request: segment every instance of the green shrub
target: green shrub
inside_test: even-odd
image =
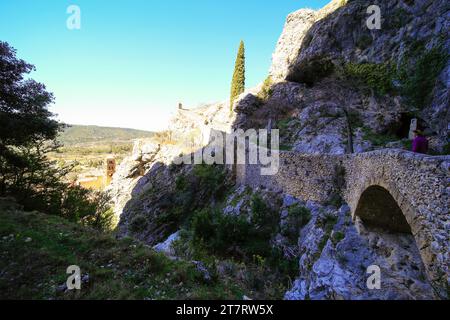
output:
[[[296,133],[299,128],[299,121],[294,117],[291,117],[287,118],[281,119],[277,121],[276,128],[279,129],[280,137],[284,137],[284,143],[280,144],[280,150],[289,151],[293,149],[292,143],[293,133]]]
[[[405,59],[399,69],[399,79],[401,83],[401,93],[414,108],[420,110],[429,102],[431,94],[436,83],[437,78],[447,63],[449,56],[441,46],[437,46],[427,51],[424,44],[415,42],[411,47],[410,51]]]
[[[374,91],[376,94],[383,95],[391,93],[394,91],[393,82],[395,78],[395,68],[388,64],[362,63],[347,63],[344,67],[344,74],[347,78],[356,80]]]
[[[114,230],[118,223],[118,221],[113,209],[110,205],[111,197],[108,193],[106,193],[99,191],[89,191],[89,201],[93,206],[93,210],[89,212],[80,220],[82,224],[103,232],[110,232]],[[85,205],[87,199],[82,199],[79,205]]]
[[[207,240],[212,239],[215,234],[216,228],[215,224],[214,217],[215,212],[212,212],[208,210],[204,210],[194,213],[192,218],[191,227],[193,236],[193,240],[195,245],[201,244]]]
[[[405,10],[401,8],[399,8],[392,14],[390,16],[388,20],[388,25],[387,27],[397,32],[397,29],[399,29],[403,27],[410,21],[411,15]]]
[[[134,233],[138,233],[144,230],[146,227],[148,223],[147,218],[142,214],[138,214],[134,217],[133,217],[130,223],[129,227],[131,232]]]
[[[176,187],[175,185],[177,191],[184,191],[189,188],[188,183],[188,182],[185,176],[178,176],[176,179],[175,183]]]
[[[339,193],[333,193],[330,197],[327,203],[332,206],[336,208],[340,208],[344,203],[344,199],[342,197]]]
[[[253,291],[253,295],[257,297],[257,294],[264,293],[263,297],[282,296],[288,286],[290,280],[298,274],[298,259],[290,259],[285,257],[282,250],[271,245],[271,240],[279,223],[277,215],[271,214],[271,211],[259,195],[254,195],[251,200],[251,216],[224,215],[221,210],[208,208],[196,211],[190,221],[181,234],[181,238],[177,245],[177,252],[188,258],[202,261],[208,264],[215,264],[218,259],[224,259],[235,266],[231,276],[239,270],[243,277],[240,276],[238,281],[243,283],[248,290]]]
[[[289,128],[289,124],[296,118],[285,118],[287,119],[282,119],[277,122],[277,127],[280,131],[280,135],[284,132]]]
[[[356,41],[356,47],[363,50],[367,48],[372,44],[373,40],[370,34],[362,34]]]
[[[281,231],[282,235],[286,237],[291,243],[295,244],[298,239],[300,229],[304,227],[308,224],[311,219],[311,214],[310,210],[305,207],[296,204],[288,209],[288,216],[283,228]]]
[[[449,142],[444,146],[443,151],[443,155],[450,155],[450,142]]]
[[[267,101],[272,96],[273,92],[272,85],[273,85],[273,81],[271,76],[268,76],[265,80],[262,87],[260,92],[258,93],[258,97],[264,101]]]
[[[294,206],[293,206],[288,209],[290,220],[297,228],[301,228],[307,225],[311,219],[311,214],[310,210],[305,207],[298,205]]]
[[[367,128],[363,128],[364,136],[363,134],[363,139],[370,141],[375,147],[381,147],[386,145],[387,143],[399,140],[395,135],[387,134],[379,134],[372,131],[371,129]]]
[[[273,233],[278,223],[278,217],[273,211],[269,209],[267,205],[259,195],[255,194],[252,196],[251,203],[252,218],[251,220],[255,228],[258,230],[270,233]]]
[[[345,238],[345,234],[343,232],[339,231],[334,233],[333,232],[332,241],[334,245],[335,245],[341,241]]]
[[[224,166],[214,165],[208,165],[204,164],[194,166],[192,172],[178,176],[175,182],[175,190],[162,199],[159,203],[163,213],[157,216],[156,221],[158,225],[166,225],[168,235],[180,229],[180,227],[189,222],[192,217],[192,213],[209,206],[211,202],[215,202],[222,199],[225,193],[226,179],[226,172]]]
[[[405,97],[414,109],[421,110],[428,103],[437,78],[447,63],[449,56],[441,45],[439,45],[427,50],[423,42],[416,41],[411,44],[409,49],[403,60],[398,68],[388,63],[348,63],[344,65],[344,74],[346,78],[356,80],[371,89],[377,94],[381,95],[390,94],[400,94]],[[400,88],[396,88],[393,83],[398,81]],[[399,14],[400,20],[408,18],[403,15]]]
[[[323,237],[318,246],[320,250],[321,251],[322,251],[329,239],[333,229],[336,224],[338,220],[338,218],[333,215],[328,214],[318,220],[318,225],[322,227],[325,233],[324,237]]]
[[[222,166],[201,164],[203,165],[196,165],[194,168],[194,175],[198,180],[199,185],[202,190],[206,192],[207,196],[212,197],[210,196],[216,197],[224,191],[226,176],[225,168]]]
[[[192,218],[189,226],[193,247],[200,251],[204,249],[216,255],[224,257],[230,256],[249,261],[256,255],[263,257],[269,257],[271,251],[270,244],[270,240],[277,230],[279,223],[277,215],[272,212],[258,195],[252,197],[252,216],[250,220],[243,216],[229,215],[224,215],[219,209],[205,209],[197,211]]]
[[[199,249],[205,248],[215,254],[222,256],[226,256],[229,254],[236,254],[235,249],[246,244],[249,239],[250,230],[252,226],[246,219],[240,216],[228,215],[223,215],[220,210],[205,209],[194,213],[190,227],[192,238],[194,248]]]

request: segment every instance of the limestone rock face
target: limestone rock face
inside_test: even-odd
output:
[[[172,134],[172,139],[179,141],[185,141],[185,143],[192,143],[199,147],[203,146],[208,143],[210,135],[212,129],[228,132],[232,126],[235,118],[235,113],[230,112],[229,102],[218,102],[220,103],[209,104],[193,109],[180,109],[171,120],[169,125],[169,129]]]
[[[325,208],[325,214],[313,210],[313,218],[309,225],[302,231],[299,239],[300,251],[300,277],[296,280],[292,289],[284,297],[289,300],[363,300],[367,299],[384,300],[433,299],[437,298],[430,283],[426,280],[425,269],[412,235],[388,234],[376,230],[366,231],[358,231],[352,223],[348,210],[330,211],[331,208]],[[382,285],[380,290],[373,290],[367,286],[368,277],[367,270],[375,265],[380,268],[382,277],[381,281]],[[330,234],[323,229],[324,219],[330,221],[337,221]]]
[[[178,177],[192,169],[188,166],[175,167],[171,165],[173,158],[207,144],[212,130],[228,132],[232,129],[260,129],[269,127],[280,130],[281,146],[293,152],[281,153],[281,171],[275,179],[264,178],[250,179],[255,168],[249,168],[248,177],[236,172],[237,177],[244,177],[223,203],[223,214],[250,217],[252,196],[257,193],[279,217],[279,232],[268,245],[281,249],[285,258],[299,262],[299,273],[292,289],[286,293],[285,299],[430,299],[438,297],[429,282],[435,280],[427,276],[441,269],[448,276],[448,244],[449,238],[448,207],[442,199],[448,196],[448,188],[429,174],[421,176],[421,171],[449,173],[448,158],[437,166],[435,160],[395,150],[364,152],[384,148],[403,148],[409,133],[410,107],[401,96],[394,94],[379,95],[357,84],[343,83],[340,69],[347,63],[399,63],[412,42],[421,41],[430,49],[442,38],[445,51],[450,49],[448,0],[373,0],[334,1],[319,11],[303,9],[289,15],[275,50],[270,73],[273,82],[268,89],[261,84],[237,97],[232,113],[228,102],[220,102],[189,110],[180,109],[170,123],[168,141],[142,140],[136,142],[131,156],[123,161],[116,173],[111,186],[117,215],[121,217],[119,235],[130,235],[171,255],[173,242],[180,235],[172,233],[181,228],[161,219],[171,207]],[[413,224],[413,235],[388,232],[375,228],[368,228],[356,217],[354,222],[350,212],[355,209],[360,193],[368,182],[385,186],[402,182],[400,194],[395,187],[391,191],[399,205],[418,208],[418,217],[407,217]],[[448,63],[435,83],[431,101],[417,114],[431,134],[430,145],[442,146],[446,140],[450,121],[449,107],[450,67]],[[365,26],[368,5],[378,4],[382,10],[382,30],[371,30]],[[367,286],[367,267],[378,265],[382,272],[382,290],[370,290]],[[301,227],[292,223],[297,207],[306,208],[311,218]],[[331,204],[336,193],[349,203],[339,208]],[[354,155],[342,155],[348,152],[349,135],[353,140]],[[345,169],[345,178],[339,176],[339,165]],[[338,183],[344,178],[346,188]]]
[[[180,233],[179,231],[168,237],[168,239],[164,242],[156,245],[154,248],[155,251],[163,253],[169,256],[175,256],[175,252],[173,246],[173,245],[180,237]]]
[[[124,159],[118,167],[111,184],[108,188],[109,193],[112,194],[116,216],[121,218],[125,207],[132,196],[145,191],[149,186],[149,180],[145,175],[152,170],[158,170],[159,167],[170,165],[174,158],[178,157],[182,152],[181,148],[177,146],[165,145],[160,145],[151,140],[136,140],[132,155]]]
[[[269,74],[272,78],[276,82],[285,80],[289,74],[292,64],[296,61],[301,49],[309,39],[307,36],[310,29],[314,23],[346,4],[347,0],[333,0],[323,8],[317,11],[309,9],[301,9],[288,15],[283,31],[277,43],[275,51],[272,57],[272,64],[270,68]]]
[[[441,46],[445,52],[450,53],[450,24],[447,1],[419,0],[415,1],[391,0],[366,1],[355,0],[351,1],[334,1],[319,11],[303,9],[289,15],[274,52],[272,65],[269,72],[273,82],[271,96],[267,101],[252,102],[248,97],[244,103],[245,115],[238,114],[236,126],[244,128],[261,127],[270,119],[276,123],[278,119],[286,120],[290,115],[289,126],[281,128],[278,123],[274,127],[282,129],[282,144],[294,150],[307,153],[344,153],[347,147],[346,124],[342,112],[344,107],[350,113],[355,131],[354,151],[361,152],[386,147],[392,145],[404,147],[412,112],[412,103],[400,92],[383,95],[368,92],[356,84],[346,85],[342,78],[342,71],[345,65],[366,63],[395,65],[399,68],[405,60],[410,59],[415,45],[421,44],[428,48]],[[440,153],[448,142],[450,115],[450,63],[448,62],[433,84],[434,89],[426,104],[419,110],[414,112],[427,133],[433,136],[431,147]],[[367,8],[371,5],[378,5],[381,10],[382,30],[370,30],[366,25],[368,17]],[[290,90],[295,85],[300,86],[299,91]],[[394,81],[393,86],[400,88],[401,84]],[[415,59],[426,50],[424,49],[413,57]],[[384,136],[388,139],[380,141],[379,136]],[[332,113],[335,119],[329,118]]]
[[[303,41],[306,34],[316,20],[317,13],[313,10],[309,9],[302,9],[288,15],[283,32],[279,39],[274,53],[272,59],[272,64],[269,72],[274,80],[284,80],[288,74],[289,68],[291,64],[297,57]]]
[[[297,260],[299,264],[299,273],[293,287],[284,295],[287,300],[326,300],[394,299],[433,299],[437,297],[427,278],[425,268],[417,246],[412,235],[391,233],[378,229],[367,229],[361,222],[353,223],[350,208],[346,204],[339,208],[312,201],[306,201],[295,197],[287,193],[280,193],[260,188],[252,189],[241,186],[235,189],[229,197],[223,213],[251,217],[251,198],[256,193],[271,205],[271,210],[280,214],[279,225],[280,232],[271,242],[272,247],[282,250],[285,260]],[[382,276],[381,280],[382,286],[380,290],[372,290],[367,285],[367,269],[375,265],[380,268]],[[309,218],[303,226],[293,223],[298,216],[294,213],[296,208],[305,208],[309,213]]]
[[[387,62],[399,64],[404,60],[412,43],[424,43],[428,49],[441,44],[446,52],[450,53],[450,41],[448,37],[450,26],[447,1],[417,0],[413,2],[398,0],[394,1],[381,0],[372,2],[362,1],[351,1],[326,15],[314,23],[304,36],[296,58],[291,60],[285,80],[314,84],[326,75],[323,66],[329,64],[330,68],[340,66],[344,63],[361,63],[365,62],[376,63],[383,63]],[[420,117],[427,122],[427,126],[440,135],[446,136],[450,119],[448,114],[450,78],[450,64],[448,63],[438,78],[433,91],[431,100],[420,113]],[[377,5],[381,8],[382,22],[381,30],[369,30],[366,25],[368,16],[367,9],[369,5]],[[289,38],[289,34],[282,36]]]
[[[141,139],[135,141],[132,153],[129,157],[125,158],[118,167],[108,191],[112,196],[116,216],[119,217],[119,236],[130,235],[130,226],[134,220],[143,218],[149,223],[143,226],[139,232],[134,232],[133,236],[149,244],[155,244],[165,239],[165,233],[162,228],[151,224],[153,217],[163,211],[164,204],[162,200],[174,187],[179,171],[173,173],[172,168],[173,160],[183,154],[189,154],[202,148],[209,142],[211,130],[230,131],[235,118],[236,114],[231,112],[227,103],[215,103],[192,109],[180,109],[169,122],[169,131],[155,138]],[[183,170],[191,170],[187,165]],[[141,207],[137,211],[136,206]]]

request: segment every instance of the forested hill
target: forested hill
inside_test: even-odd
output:
[[[129,141],[134,139],[150,137],[154,135],[154,132],[132,129],[93,126],[75,125],[68,125],[66,129],[59,135],[58,140],[66,146],[79,144],[104,142],[119,141]]]

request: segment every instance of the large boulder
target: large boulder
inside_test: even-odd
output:
[[[274,53],[272,57],[272,64],[270,70],[270,74],[275,81],[285,79],[288,73],[290,65],[297,57],[303,41],[306,34],[316,20],[316,11],[309,9],[302,9],[288,15],[284,29],[279,39]]]

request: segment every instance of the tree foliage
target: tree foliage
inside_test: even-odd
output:
[[[241,41],[240,44],[235,64],[235,67],[233,75],[231,87],[230,108],[233,109],[233,105],[236,98],[245,91],[245,46],[243,41]]]
[[[54,100],[52,93],[48,92],[44,85],[33,80],[24,78],[36,67],[16,57],[16,51],[7,42],[0,42],[0,197],[12,196],[28,210],[36,210],[51,214],[63,216],[70,220],[91,225],[101,230],[111,222],[112,216],[106,213],[109,208],[106,204],[106,195],[98,194],[75,186],[71,186],[64,182],[64,177],[71,171],[70,167],[59,168],[55,162],[48,159],[47,154],[59,148],[56,138],[63,126],[54,119],[54,115],[47,108]]]

